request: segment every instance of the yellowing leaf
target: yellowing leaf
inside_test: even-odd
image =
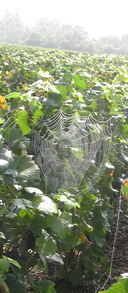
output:
[[[128,179],[125,179],[123,183],[122,184],[121,188],[122,196],[125,200],[128,200]]]
[[[90,245],[91,243],[87,237],[87,236],[83,234],[81,238],[81,243],[86,245]]]
[[[0,95],[0,109],[6,110],[10,108],[6,105],[6,101],[4,96]]]

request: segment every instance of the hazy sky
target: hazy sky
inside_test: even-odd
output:
[[[7,11],[14,13],[18,12],[22,21],[23,21],[27,24],[34,24],[42,16],[47,16],[61,20],[66,23],[74,24],[78,24],[85,27],[86,31],[92,36],[96,37],[108,35],[122,35],[128,33],[128,0],[34,0],[1,0],[0,7],[0,15]]]

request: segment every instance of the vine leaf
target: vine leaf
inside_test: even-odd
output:
[[[118,292],[123,293],[127,293],[128,291],[127,292],[128,288],[128,278],[119,278],[119,281],[111,286],[112,287],[106,290],[98,292],[101,293],[116,293]]]
[[[9,289],[7,285],[3,279],[0,279],[0,290],[3,290],[0,292],[5,293],[9,293]]]
[[[18,169],[19,174],[21,179],[27,180],[30,179],[30,180],[34,179],[38,179],[40,174],[38,166],[33,162],[35,161],[32,161],[32,156],[30,156],[24,155],[19,158]]]
[[[52,282],[48,280],[42,280],[38,281],[38,282],[35,287],[35,293],[54,293],[56,292],[54,288],[55,284]]]
[[[128,200],[128,179],[125,179],[127,180],[123,180],[125,181],[123,182],[121,187],[122,197],[127,200]]]
[[[29,126],[28,125],[28,114],[26,110],[21,110],[23,111],[19,111],[18,115],[17,113],[17,118],[15,120],[18,125],[19,126],[21,130],[23,135],[25,135],[29,134],[31,130]]]
[[[44,195],[40,197],[40,201],[38,203],[38,201],[34,203],[34,207],[38,209],[40,211],[44,213],[49,214],[57,213],[57,209],[56,205],[52,199],[47,196],[44,196]]]

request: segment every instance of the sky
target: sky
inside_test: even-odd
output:
[[[39,18],[43,17],[47,17],[57,19],[63,23],[83,26],[90,36],[96,38],[102,36],[110,35],[115,36],[120,36],[128,33],[128,0],[34,0],[1,0],[0,7],[0,17],[7,11],[14,14],[18,13],[22,22],[29,25],[33,25],[37,22]]]

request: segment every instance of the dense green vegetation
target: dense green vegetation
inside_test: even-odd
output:
[[[78,25],[74,26],[69,24],[64,24],[57,22],[59,21],[49,19],[44,17],[38,20],[36,24],[32,26],[25,26],[21,21],[18,14],[11,14],[7,12],[0,20],[0,43],[18,44],[36,46],[48,48],[54,48],[68,50],[80,51],[94,53],[100,53],[100,54],[104,53],[113,54],[111,53],[120,54],[128,54],[128,34],[121,36],[123,37],[109,36],[105,36],[98,39],[91,38],[88,34],[85,28]]]
[[[128,158],[128,123],[127,119],[128,99],[128,57],[113,55],[95,55],[56,50],[44,50],[35,48],[1,45],[0,50],[0,121],[1,127],[0,134],[1,138],[0,147],[0,251],[1,255],[0,264],[0,289],[2,293],[21,293],[28,292],[32,288],[35,293],[74,292],[80,285],[87,290],[88,282],[91,282],[92,293],[104,281],[104,274],[109,272],[110,261],[104,253],[103,248],[106,241],[106,237],[111,231],[111,223],[115,222],[121,185],[124,199],[122,210],[127,222],[127,182],[128,172],[127,168]],[[56,194],[46,193],[43,180],[31,149],[31,140],[33,131],[39,127],[38,123],[41,117],[49,118],[61,107],[65,113],[76,112],[86,118],[91,112],[97,120],[112,119],[111,126],[113,134],[113,142],[109,161],[106,165],[105,173],[97,179],[97,183],[87,192],[80,186],[71,190],[61,190]]]

